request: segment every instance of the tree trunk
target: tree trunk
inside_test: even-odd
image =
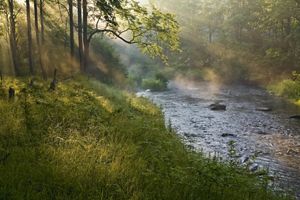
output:
[[[213,31],[210,25],[209,27],[209,43],[212,43]]]
[[[83,58],[84,56],[83,63],[83,70],[86,71],[88,65],[89,55],[89,48],[87,32],[87,19],[88,15],[87,8],[87,0],[83,0],[83,14],[82,12],[83,16],[83,41],[84,51],[83,56],[84,54]]]
[[[38,53],[39,64],[40,64],[42,75],[45,80],[46,78],[46,73],[43,66],[42,57],[41,55],[42,51],[41,53],[40,37],[39,33],[38,18],[38,9],[37,0],[34,0],[34,10],[35,26],[36,38]]]
[[[82,10],[81,1],[83,0],[77,0],[78,17],[78,38],[79,54],[80,70],[84,71],[83,64],[83,49],[82,32]]]
[[[27,27],[28,43],[28,57],[30,73],[32,75],[34,75],[34,71],[32,57],[32,37],[31,24],[30,7],[30,0],[26,0],[26,7],[27,23]]]
[[[70,30],[70,52],[72,59],[74,56],[74,28],[73,13],[73,0],[68,0],[69,12],[69,24],[70,28],[69,26]]]
[[[41,41],[43,47],[43,45],[45,40],[44,31],[44,0],[40,0],[40,16],[41,32]]]
[[[20,74],[20,72],[18,64],[17,44],[16,39],[16,29],[15,25],[16,25],[15,21],[14,6],[14,0],[8,0],[9,12],[10,31],[10,46],[11,50],[12,62],[14,69],[16,75],[19,76]]]

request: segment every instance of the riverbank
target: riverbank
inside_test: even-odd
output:
[[[55,91],[49,91],[49,83],[37,80],[30,88],[26,81],[6,79],[2,86],[0,105],[0,199],[173,199],[256,199],[288,199],[280,194],[272,192],[268,187],[268,177],[258,173],[251,173],[232,162],[228,163],[221,163],[215,159],[206,159],[200,154],[189,150],[172,131],[166,129],[162,113],[158,108],[143,98],[139,98],[131,94],[111,87],[90,79],[81,77],[58,84]],[[16,91],[16,96],[12,99],[8,99],[6,92],[11,85]]]
[[[300,106],[300,76],[299,74],[295,74],[293,79],[285,79],[275,83],[269,84],[267,87],[268,90],[274,94],[285,98],[291,101],[295,104],[299,106]]]

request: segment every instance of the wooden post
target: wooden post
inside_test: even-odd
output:
[[[49,90],[53,90],[53,92],[56,88],[57,78],[56,80],[57,73],[57,69],[55,69],[54,72],[53,79],[51,83],[50,82],[50,86]]]

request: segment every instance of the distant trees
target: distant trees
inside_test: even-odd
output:
[[[269,71],[276,71],[276,69],[284,71],[290,71],[297,68],[300,64],[300,6],[300,0],[191,0],[187,1],[183,0],[166,0],[162,1],[155,1],[166,11],[175,13],[178,17],[178,19],[183,28],[182,38],[184,41],[185,48],[191,64],[197,59],[195,66],[211,66],[213,62],[206,62],[215,56],[216,52],[209,52],[211,48],[216,48],[216,44],[220,47],[238,52],[248,52],[257,58],[257,62],[263,59],[262,64],[269,65]],[[199,52],[191,56],[192,48]],[[214,60],[221,59],[225,59],[215,57]]]

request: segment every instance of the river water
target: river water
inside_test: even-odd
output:
[[[300,197],[300,120],[294,119],[290,119],[291,116],[300,114],[300,108],[280,98],[270,95],[267,91],[253,86],[239,85],[222,86],[206,82],[189,84],[181,82],[171,82],[169,85],[169,90],[164,92],[139,92],[138,95],[147,97],[162,108],[165,115],[166,122],[171,122],[172,127],[188,146],[198,151],[202,151],[207,154],[217,154],[224,159],[228,158],[229,141],[234,141],[235,145],[237,159],[242,163],[245,161],[252,163],[250,169],[254,171],[257,168],[268,168],[271,174],[275,177],[274,186],[295,192],[298,200]],[[212,111],[209,106],[214,103],[218,103],[226,105],[226,111]],[[259,111],[261,107],[271,109],[271,111]],[[251,162],[253,155],[255,158]]]

